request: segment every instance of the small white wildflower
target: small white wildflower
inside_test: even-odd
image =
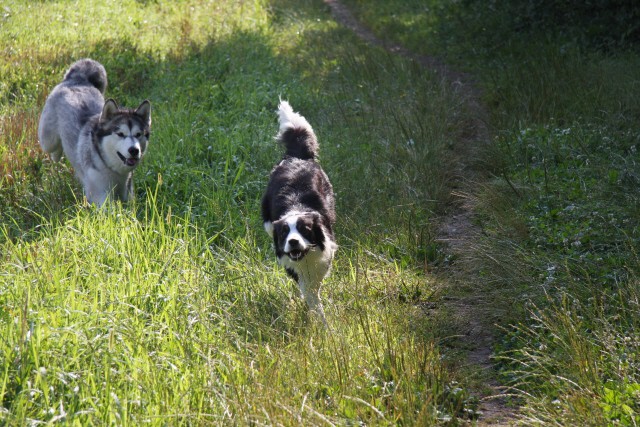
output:
[[[114,401],[116,405],[120,406],[120,401],[118,397],[115,393],[112,392],[111,395],[111,397]]]

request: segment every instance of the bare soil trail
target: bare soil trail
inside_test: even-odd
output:
[[[495,323],[500,316],[491,305],[491,293],[469,282],[471,271],[467,268],[465,260],[471,254],[481,232],[480,228],[472,221],[474,209],[474,190],[485,178],[480,169],[474,167],[482,146],[489,143],[488,113],[481,101],[481,93],[471,75],[454,70],[435,56],[418,55],[399,45],[379,38],[356,18],[347,7],[338,0],[323,0],[331,9],[332,16],[337,22],[353,31],[364,41],[416,62],[445,79],[464,101],[466,119],[460,137],[454,144],[454,181],[452,193],[455,197],[449,212],[440,219],[437,240],[445,246],[448,253],[458,260],[446,273],[445,286],[441,309],[451,317],[459,334],[460,347],[466,349],[466,369],[477,374],[482,385],[475,395],[479,398],[481,415],[477,422],[478,426],[511,426],[516,420],[515,410],[507,405],[503,388],[499,387],[493,374],[492,350],[494,341]],[[449,292],[454,289],[464,289],[465,291]]]

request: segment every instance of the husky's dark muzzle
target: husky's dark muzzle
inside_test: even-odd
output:
[[[136,147],[129,147],[128,151],[131,157],[126,157],[122,155],[118,150],[117,154],[124,164],[131,167],[136,166],[140,159],[140,150]]]

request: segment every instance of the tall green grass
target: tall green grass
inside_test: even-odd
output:
[[[454,423],[475,413],[466,385],[450,371],[434,337],[438,327],[424,311],[437,283],[424,273],[440,260],[433,236],[433,214],[448,202],[447,148],[460,118],[456,113],[460,102],[442,83],[411,64],[363,44],[331,20],[327,8],[319,2],[257,1],[227,2],[196,0],[184,2],[8,2],[2,11],[0,71],[0,420],[7,425],[47,423],[140,425],[257,424],[311,425],[330,424],[415,424]],[[150,150],[135,175],[136,202],[99,209],[83,205],[81,190],[68,163],[52,164],[38,148],[36,128],[43,101],[73,60],[89,56],[105,64],[109,78],[107,95],[128,106],[149,98],[153,106]],[[333,182],[338,202],[338,257],[322,292],[331,329],[326,330],[311,320],[295,286],[278,267],[259,217],[259,202],[269,171],[282,155],[273,138],[278,128],[274,111],[281,96],[307,117],[320,138],[322,163]]]
[[[640,135],[638,123],[639,57],[631,42],[604,43],[589,31],[613,13],[614,6],[590,20],[584,16],[578,25],[535,21],[550,9],[534,9],[545,2],[518,2],[499,8],[479,2],[452,4],[441,2],[363,2],[348,1],[380,36],[392,38],[423,53],[443,52],[454,62],[478,75],[491,114],[494,133],[494,178],[480,185],[474,197],[485,236],[474,244],[468,256],[479,275],[474,278],[484,291],[501,297],[494,300],[495,309],[507,315],[500,320],[504,337],[496,351],[502,364],[503,382],[521,397],[523,425],[636,425],[640,413],[638,327],[638,241],[638,182],[637,146]],[[634,27],[620,27],[606,36],[634,31]],[[527,5],[532,7],[528,14],[511,13]]]

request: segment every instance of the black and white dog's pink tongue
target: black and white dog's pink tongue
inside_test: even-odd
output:
[[[135,166],[137,164],[138,160],[139,159],[133,158],[129,158],[124,162],[129,166]]]

